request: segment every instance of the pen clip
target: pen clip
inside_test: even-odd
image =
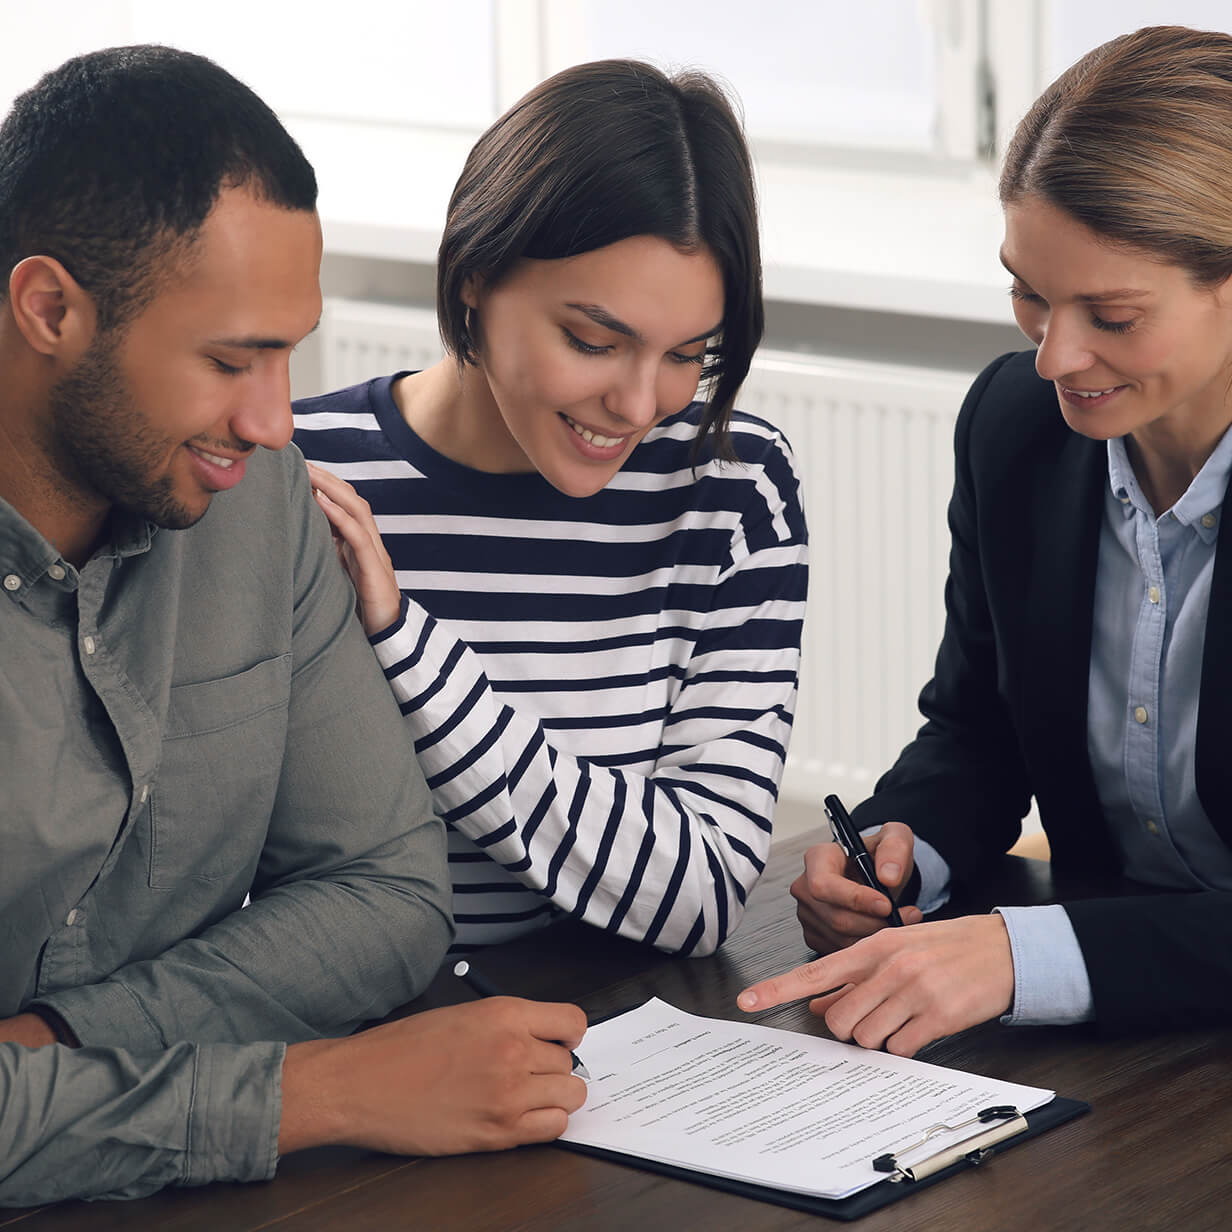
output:
[[[849,858],[854,858],[855,853],[852,851],[848,835],[845,829],[838,821],[828,802],[823,802],[823,810],[828,820],[832,836],[835,841]]]
[[[973,1116],[952,1125],[940,1124],[929,1127],[919,1139],[874,1158],[871,1162],[876,1171],[890,1174],[886,1179],[892,1182],[919,1181],[962,1159],[977,1166],[992,1153],[992,1146],[1024,1131],[1029,1127],[1025,1117],[1012,1105],[1002,1105],[984,1109]],[[921,1148],[934,1138],[943,1134],[955,1132],[976,1124],[992,1126],[968,1136],[911,1165],[902,1164],[901,1157]]]

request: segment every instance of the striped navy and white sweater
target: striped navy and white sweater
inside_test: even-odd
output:
[[[438,812],[448,824],[458,951],[500,941],[540,926],[561,912],[672,952],[711,953],[736,924],[766,858],[795,702],[807,576],[805,524],[791,449],[776,428],[737,411],[731,433],[740,464],[690,459],[702,407],[696,403],[651,429],[607,487],[588,499],[564,496],[538,474],[482,474],[433,451],[402,419],[390,393],[398,374],[297,403],[295,440],[305,455],[349,481],[371,505],[405,597],[400,620],[371,640],[408,724]]]

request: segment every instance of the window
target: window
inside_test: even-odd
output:
[[[665,4],[660,0],[551,0],[545,11],[546,66],[549,72],[586,60],[614,57],[643,58],[665,67],[700,66],[732,82],[743,102],[749,136],[763,142],[931,152],[937,138],[937,50],[934,30],[918,0],[865,0],[859,5],[760,0],[753,10],[747,0],[707,0],[703,21],[695,4]],[[749,28],[755,10],[756,29]]]
[[[1149,25],[1185,25],[1197,28],[1232,32],[1232,7],[1224,0],[1120,0],[1116,3],[1067,3],[1063,0],[1047,0],[1043,12],[1041,44],[1044,70],[1040,88],[1088,51],[1116,36]]]
[[[305,6],[301,0],[215,0],[210,6],[169,4],[162,0],[63,0],[53,11],[17,0],[1,0],[0,109],[45,70],[82,50],[128,42],[163,41],[208,54],[254,87],[279,112],[318,170],[327,249],[334,254],[431,265],[450,192],[474,137],[532,85],[563,66],[596,57],[638,55],[670,67],[699,66],[729,80],[742,104],[759,167],[767,296],[786,302],[1009,325],[1003,273],[995,257],[1002,224],[995,194],[995,162],[1019,118],[1055,73],[1099,42],[1146,23],[1177,22],[1232,30],[1229,0],[766,0],[399,0],[352,0]]]
[[[0,98],[5,106],[40,73],[85,50],[133,42],[164,43],[208,55],[247,83],[284,117],[310,117],[381,126],[417,126],[479,132],[496,117],[494,7],[490,0],[451,0],[447,3],[379,0],[344,0],[330,7],[271,0],[215,0],[208,6],[168,4],[163,0],[68,0],[52,18],[44,8],[5,2]]]

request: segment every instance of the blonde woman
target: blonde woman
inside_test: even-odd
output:
[[[1101,46],[1062,75],[1030,109],[1009,147],[1000,184],[1006,232],[1002,251],[1018,324],[1037,349],[993,362],[974,384],[958,420],[947,621],[934,676],[920,698],[926,725],[853,816],[869,834],[880,879],[904,904],[905,928],[885,928],[889,901],[856,881],[833,843],[811,849],[793,890],[807,941],[828,956],[741,994],[746,1010],[809,994],[836,1036],[908,1055],[940,1036],[1001,1015],[1008,1023],[1096,1022],[1105,1028],[1165,1027],[1232,1017],[1232,539],[1222,508],[1232,469],[1232,81],[1232,37],[1169,26],[1144,29]],[[1014,842],[1034,795],[1058,873],[1121,874],[1129,883],[1123,896],[915,924]]]

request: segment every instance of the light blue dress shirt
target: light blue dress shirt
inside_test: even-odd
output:
[[[1232,432],[1226,433],[1181,498],[1157,518],[1136,480],[1122,437],[1107,442],[1109,480],[1099,546],[1089,682],[1088,746],[1097,792],[1127,877],[1169,890],[1232,889],[1232,854],[1215,831],[1198,798],[1195,779],[1195,746],[1203,648],[1221,507],[1232,470]],[[1009,931],[1015,976],[1015,1001],[1004,1022],[1023,1025],[1080,1023],[1093,1016],[1091,989],[1081,952],[1064,907],[1056,906],[999,908]],[[927,913],[948,900],[949,867],[931,845],[917,838],[917,862],[921,874],[920,905]]]

